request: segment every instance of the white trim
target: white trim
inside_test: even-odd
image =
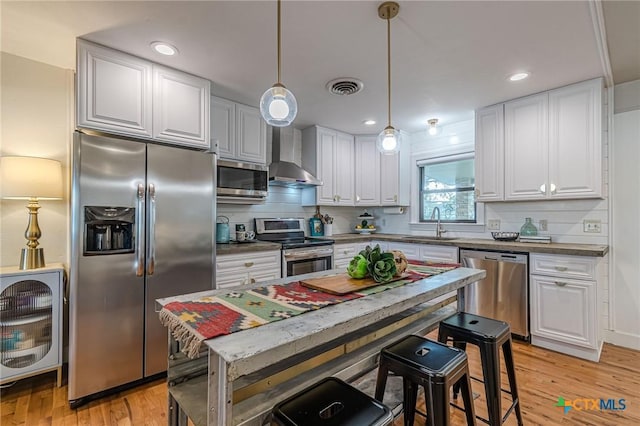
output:
[[[636,350],[640,350],[640,336],[622,332],[611,330],[605,330],[604,335],[604,340],[608,343],[615,345],[624,347]]]
[[[442,163],[468,159],[472,159],[476,156],[474,151],[469,151],[471,152],[466,152],[457,154],[445,155],[436,157],[422,158],[418,158],[422,156],[414,155],[416,159],[416,163],[417,167],[421,167],[425,165],[437,164]]]
[[[608,100],[607,111],[607,155],[608,165],[607,169],[608,189],[608,220],[609,224],[608,243],[609,247],[613,247],[613,238],[615,231],[615,224],[612,220],[614,209],[614,205],[615,179],[613,171],[614,169],[614,158],[612,155],[612,144],[614,140],[615,130],[613,125],[614,119],[614,89],[609,89],[607,95]],[[608,307],[607,327],[609,330],[605,330],[605,336],[608,336],[609,331],[615,329],[615,279],[616,275],[615,270],[615,250],[613,250],[610,256],[610,260],[608,264],[608,275],[609,279],[607,291]],[[608,337],[604,340],[609,341]]]
[[[605,23],[603,13],[602,0],[590,0],[589,5],[594,31],[594,35],[596,39],[596,46],[599,53],[604,76],[606,85],[606,87],[613,87],[614,85],[609,55],[608,50]]]

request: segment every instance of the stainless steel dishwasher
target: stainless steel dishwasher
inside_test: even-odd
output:
[[[466,287],[464,291],[464,311],[470,313],[505,321],[510,325],[511,332],[517,336],[529,340],[528,291],[528,254],[485,251],[461,250],[460,255],[464,266],[477,269],[482,269],[486,271],[486,278]]]

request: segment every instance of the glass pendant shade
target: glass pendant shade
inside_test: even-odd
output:
[[[279,127],[285,127],[291,125],[297,114],[297,102],[295,96],[281,84],[277,83],[266,91],[265,91],[260,100],[260,107],[261,115],[269,125]]]
[[[391,126],[387,126],[377,137],[377,147],[380,152],[384,154],[389,154],[389,155],[397,153],[400,149],[401,143],[401,134],[398,130]]]

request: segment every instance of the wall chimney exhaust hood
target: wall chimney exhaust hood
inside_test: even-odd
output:
[[[281,157],[281,152],[288,147],[293,151],[293,134],[292,129],[276,127],[272,127],[272,162],[269,167],[269,184],[283,186],[300,188],[323,185],[323,182],[315,177],[310,173],[291,161],[283,161]]]

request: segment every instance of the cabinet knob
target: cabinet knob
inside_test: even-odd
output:
[[[356,202],[360,202],[360,197],[358,194],[356,197]]]
[[[250,281],[251,284],[257,283],[256,282],[255,278],[251,278]]]
[[[398,201],[398,195],[394,195],[393,199],[395,203],[396,202]]]
[[[476,198],[477,197],[480,195],[480,192],[478,188],[475,188],[474,190]]]
[[[546,184],[543,183],[540,187],[539,189],[541,193],[545,194],[546,192]]]
[[[340,201],[341,197],[340,195],[337,195],[337,201]]]
[[[254,262],[246,262],[244,263],[245,267],[250,267],[254,265]]]
[[[562,287],[566,286],[567,283],[566,282],[556,281],[554,282],[556,286]]]
[[[551,194],[555,194],[556,192],[556,185],[552,183],[550,185],[550,190]]]

